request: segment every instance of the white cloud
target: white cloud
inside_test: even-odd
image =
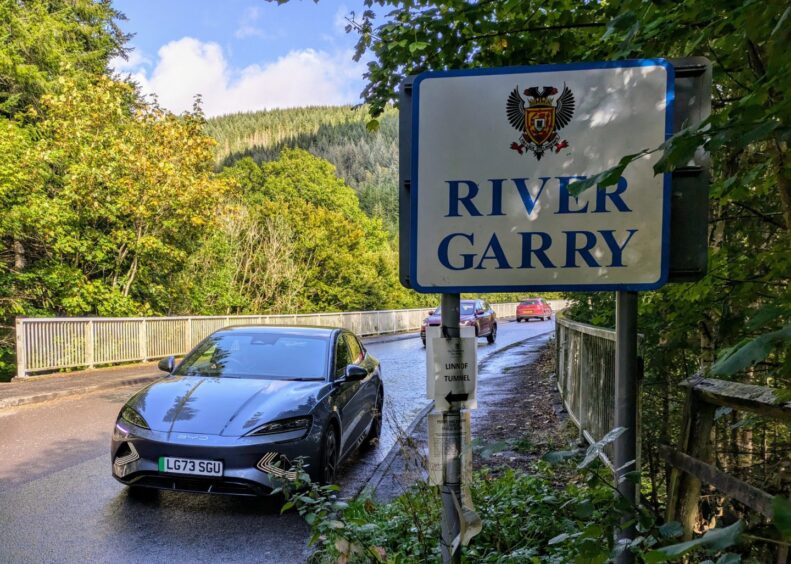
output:
[[[230,67],[219,44],[211,42],[205,43],[193,38],[186,37],[159,48],[157,65],[150,73],[143,66],[132,70],[132,78],[140,84],[144,93],[156,94],[161,106],[178,113],[191,109],[195,94],[201,94],[205,115],[212,116],[235,112],[314,105],[334,105],[359,102],[358,94],[362,87],[361,76],[365,65],[352,62],[352,51],[346,50],[330,53],[309,49],[292,51],[274,61],[237,70]]]
[[[111,59],[109,63],[110,68],[120,73],[134,71],[143,66],[147,66],[151,64],[151,60],[143,55],[143,53],[137,48],[132,47],[128,53],[126,59],[119,56],[116,56]]]
[[[237,29],[234,34],[235,38],[242,39],[252,37],[262,37],[265,35],[263,30],[254,25],[258,20],[261,14],[260,8],[256,6],[253,6],[246,9]]]

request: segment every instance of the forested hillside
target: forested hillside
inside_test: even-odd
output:
[[[389,106],[379,120],[379,128],[370,131],[366,126],[369,119],[367,108],[344,107],[314,107],[233,114],[207,120],[206,132],[218,141],[216,150],[218,167],[228,166],[245,157],[250,157],[259,163],[275,160],[284,148],[301,148],[335,165],[338,175],[357,191],[362,209],[370,216],[380,218],[392,234],[397,224],[398,137],[398,111]]]

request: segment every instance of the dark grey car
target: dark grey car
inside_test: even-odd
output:
[[[267,495],[284,478],[294,478],[292,462],[301,456],[312,479],[324,483],[333,483],[339,462],[360,445],[375,445],[380,434],[384,393],[379,364],[353,333],[339,328],[248,326],[222,329],[207,337],[175,367],[172,356],[160,362],[160,367],[171,373],[135,394],[121,410],[113,433],[111,449],[113,477],[133,488],[152,488],[240,495]]]

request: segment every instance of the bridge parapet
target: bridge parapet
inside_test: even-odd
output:
[[[163,357],[183,355],[204,338],[216,330],[233,325],[277,324],[343,327],[363,336],[391,334],[418,330],[429,308],[300,314],[216,316],[146,317],[115,318],[99,317],[45,318],[16,318],[17,378],[23,378],[37,372],[131,362],[142,362]],[[515,316],[516,302],[491,304],[498,317],[506,318]],[[564,301],[549,302],[558,309],[565,305]]]
[[[577,322],[565,317],[560,313],[556,320],[556,369],[558,389],[571,419],[579,429],[581,442],[592,444],[601,440],[615,427],[615,330]],[[601,460],[613,471],[613,444],[609,443],[600,453]],[[640,455],[640,432],[638,419],[637,439],[638,467]]]

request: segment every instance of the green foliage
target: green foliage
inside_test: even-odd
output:
[[[40,119],[34,127],[37,140],[28,143],[19,135],[20,158],[31,163],[27,177],[16,177],[3,183],[9,188],[0,192],[5,212],[0,220],[0,236],[13,241],[17,271],[8,270],[12,285],[28,299],[18,299],[15,307],[28,313],[53,310],[70,316],[94,312],[103,315],[125,315],[168,308],[167,280],[178,270],[204,225],[211,223],[216,203],[227,187],[213,177],[210,164],[213,141],[203,134],[200,114],[178,117],[139,101],[131,85],[102,76],[95,78],[78,75],[73,78],[61,78],[41,100]]]
[[[682,533],[677,522],[659,525],[650,513],[641,511],[638,527],[640,534],[628,547],[614,543],[614,531],[629,509],[595,466],[578,475],[568,466],[557,470],[541,463],[532,474],[506,469],[496,472],[484,470],[475,474],[471,487],[475,509],[484,527],[463,551],[467,562],[508,563],[524,562],[571,563],[607,562],[625,549],[648,561],[661,562],[685,554],[739,557],[726,551],[737,542],[744,526],[740,521],[727,528],[715,529],[688,543],[666,545]],[[296,509],[312,529],[311,544],[316,544],[311,562],[441,562],[440,545],[441,502],[438,489],[421,481],[390,503],[380,504],[365,494],[345,503],[337,499],[337,488],[310,483],[305,472],[299,472],[297,481],[282,483],[286,501],[282,511]]]
[[[712,366],[712,373],[716,375],[732,375],[766,359],[778,345],[783,345],[791,341],[791,323],[781,329],[767,333],[754,338],[743,341],[732,348],[724,350],[716,363]]]
[[[93,75],[104,73],[110,58],[115,55],[124,55],[123,45],[128,39],[115,22],[126,18],[112,7],[109,1],[73,0],[0,0],[0,117],[11,117],[32,108],[38,109],[42,94],[49,92],[54,81],[65,72],[83,72]]]
[[[773,497],[772,508],[774,525],[781,534],[782,538],[786,540],[786,541],[791,540],[791,502],[787,497],[780,495]]]
[[[703,536],[693,540],[659,548],[648,553],[644,557],[646,564],[652,564],[672,560],[687,554],[697,549],[705,549],[711,551],[718,551],[729,548],[737,543],[744,529],[744,524],[740,521],[729,526],[721,528],[708,530]]]
[[[207,234],[203,248],[195,254],[182,278],[192,294],[191,302],[182,306],[184,310],[224,313],[337,311],[398,308],[415,304],[415,297],[400,286],[397,279],[396,256],[380,220],[371,218],[362,211],[356,193],[338,177],[332,164],[301,149],[285,149],[278,159],[259,165],[248,157],[225,169],[222,176],[238,186],[238,192],[220,216],[221,230]]]

